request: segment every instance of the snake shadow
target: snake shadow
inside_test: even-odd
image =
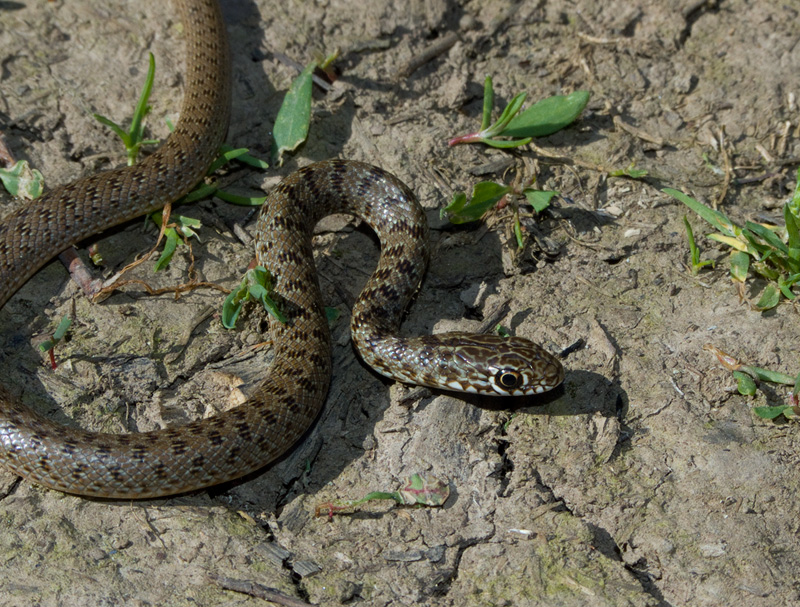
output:
[[[610,458],[618,457],[627,448],[632,431],[623,423],[628,410],[627,395],[619,384],[599,374],[582,370],[568,370],[563,385],[543,395],[501,398],[424,389],[413,389],[399,402],[392,402],[390,394],[391,383],[365,367],[355,388],[343,376],[353,374],[353,358],[345,361],[338,352],[335,358],[335,373],[331,393],[320,416],[293,448],[278,459],[252,474],[209,489],[210,496],[225,500],[229,507],[258,506],[275,512],[283,520],[283,510],[299,496],[315,501],[315,496],[331,483],[335,484],[344,470],[359,459],[367,457],[376,465],[391,453],[375,451],[386,424],[379,430],[376,426],[381,420],[419,416],[441,395],[470,405],[475,411],[462,413],[467,422],[467,433],[474,429],[473,439],[487,443],[487,448],[500,448],[497,438],[505,434],[504,425],[514,416],[593,418],[598,415],[618,420],[616,443]],[[292,505],[288,520],[298,519],[298,526],[308,523],[309,515],[303,499]],[[487,427],[486,417],[480,411],[499,414],[488,425],[496,429],[485,438],[481,438]],[[347,516],[362,517],[383,516],[379,513],[357,512]],[[413,431],[406,426],[391,430],[411,435]],[[430,449],[448,449],[449,445],[431,443]],[[579,429],[592,424],[588,421],[578,425]],[[367,406],[363,395],[369,393]],[[346,373],[341,370],[342,365],[349,369]],[[455,410],[464,408],[454,403]],[[377,390],[376,379],[381,381]]]
[[[555,389],[540,395],[498,398],[469,394],[459,394],[454,396],[476,407],[489,411],[519,413],[535,416],[562,417],[573,417],[599,414],[607,418],[617,418],[622,424],[628,412],[628,399],[627,394],[617,381],[613,381],[600,374],[578,369],[566,371],[564,382]],[[441,394],[454,395],[450,392],[432,391]]]

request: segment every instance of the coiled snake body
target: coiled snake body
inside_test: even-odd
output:
[[[99,434],[56,424],[19,404],[0,386],[0,461],[15,472],[47,487],[80,495],[121,498],[142,498],[174,494],[218,484],[261,468],[290,448],[315,420],[324,402],[331,376],[330,340],[314,268],[310,237],[313,226],[323,216],[337,211],[357,214],[376,230],[383,244],[379,263],[352,312],[353,340],[362,358],[379,372],[397,380],[453,390],[491,394],[524,394],[544,392],[558,385],[564,377],[560,363],[542,348],[525,339],[453,333],[409,339],[394,337],[402,312],[421,282],[428,256],[426,220],[412,193],[392,175],[365,164],[335,160],[308,166],[285,179],[270,196],[257,225],[257,260],[274,274],[274,293],[290,322],[269,321],[275,356],[268,376],[246,403],[221,414],[177,428],[138,434]],[[0,306],[4,304],[26,280],[58,252],[95,233],[158,208],[182,196],[203,176],[227,130],[230,101],[227,40],[219,8],[214,0],[180,0],[175,3],[186,28],[187,82],[181,116],[174,132],[154,154],[138,165],[89,176],[57,189],[5,219],[0,228]]]

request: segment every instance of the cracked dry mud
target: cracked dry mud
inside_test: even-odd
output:
[[[557,352],[581,340],[586,344],[568,356],[565,388],[546,399],[486,408],[442,393],[401,404],[408,391],[376,377],[356,359],[347,339],[347,312],[378,253],[373,237],[349,221],[329,219],[321,225],[317,249],[325,296],[344,313],[333,326],[335,375],[325,411],[306,439],[277,465],[243,482],[180,498],[134,503],[90,501],[44,490],[5,474],[0,481],[0,605],[257,605],[260,600],[220,589],[206,579],[210,573],[257,582],[319,605],[723,605],[780,606],[800,602],[796,427],[759,420],[703,346],[707,341],[754,364],[796,374],[797,315],[790,304],[764,315],[749,310],[726,275],[725,251],[702,239],[705,255],[719,258],[720,268],[693,278],[687,270],[682,206],[660,192],[661,187],[680,187],[709,203],[725,192],[721,137],[737,178],[766,177],[727,189],[722,208],[736,220],[774,217],[791,190],[800,149],[796,101],[800,63],[797,1],[542,2],[281,2],[238,0],[225,3],[234,59],[234,111],[228,142],[262,152],[268,149],[270,125],[294,71],[277,60],[280,53],[299,61],[340,46],[342,77],[327,95],[317,95],[310,141],[282,170],[232,172],[230,189],[250,192],[304,162],[338,156],[371,161],[396,173],[418,193],[432,222],[435,251],[431,270],[403,329],[409,333],[473,328],[508,301],[501,323]],[[252,309],[234,333],[204,311],[221,303],[218,292],[200,290],[173,301],[131,289],[91,306],[56,264],[50,264],[2,310],[2,377],[29,403],[56,419],[103,431],[145,430],[209,414],[232,398],[231,378],[255,378],[267,363],[269,347],[259,347],[264,318]],[[182,30],[165,2],[43,3],[0,1],[0,126],[16,155],[30,159],[54,185],[123,162],[121,146],[89,116],[95,111],[121,121],[130,115],[151,49],[159,63],[150,126],[153,136],[166,137],[164,117],[175,117],[182,93]],[[593,93],[580,122],[517,153],[444,145],[448,137],[475,129],[480,115],[481,82],[491,73],[501,103],[523,89],[534,99],[584,88]],[[456,230],[436,217],[455,189],[469,189],[478,179],[469,172],[491,164],[493,180],[535,170],[541,187],[560,190],[564,197],[539,222],[539,244],[516,256],[505,217]],[[253,230],[249,211],[207,200],[185,211],[205,224],[194,252],[203,278],[232,287],[253,255],[232,231],[236,223]],[[415,471],[450,479],[452,495],[442,509],[397,509],[380,503],[331,521],[312,517],[316,504],[394,488]],[[151,246],[155,234],[136,222],[99,240],[109,269],[117,269]],[[55,374],[43,363],[34,344],[75,306],[76,320]],[[409,59],[454,30],[461,41],[405,78],[395,77]],[[162,287],[185,281],[189,258],[182,252],[162,276],[141,267],[137,277]],[[650,173],[640,182],[604,176],[633,162]]]

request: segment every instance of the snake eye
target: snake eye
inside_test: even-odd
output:
[[[521,376],[518,372],[511,370],[501,370],[496,374],[495,378],[499,386],[506,390],[510,390],[518,387],[521,383]]]

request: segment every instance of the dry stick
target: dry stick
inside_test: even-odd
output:
[[[577,166],[599,172],[604,173],[608,173],[609,169],[605,168],[604,166],[592,163],[579,159],[561,155],[540,147],[531,142],[526,145],[539,155],[545,158],[556,161],[566,166]]]
[[[16,161],[13,155],[8,147],[4,134],[0,131],[0,164],[9,167],[14,165]]]
[[[140,286],[150,295],[160,295],[166,293],[174,293],[177,300],[180,294],[200,288],[209,288],[214,289],[226,294],[230,293],[230,290],[217,284],[205,281],[192,281],[174,286],[159,288],[154,288],[144,281],[137,279],[130,279],[116,282],[103,288],[96,297],[106,297],[111,293],[121,287],[130,284],[135,284]]]
[[[719,129],[720,152],[721,152],[723,158],[725,173],[721,191],[718,197],[713,202],[712,206],[714,210],[718,209],[719,205],[723,203],[728,191],[732,176],[732,172],[730,158],[726,145],[725,133],[723,129]]]
[[[295,70],[299,73],[303,71],[304,66],[287,55],[277,51],[272,51],[275,58],[288,67]],[[312,82],[323,89],[326,93],[331,91],[332,87],[331,83],[326,81],[315,74],[312,74]]]
[[[578,32],[577,35],[582,39],[588,42],[593,44],[606,45],[614,45],[627,42],[631,39],[621,38],[617,38],[599,37],[588,34],[582,32]]]
[[[189,282],[174,286],[155,289],[145,282],[137,279],[120,280],[121,276],[150,258],[157,248],[163,238],[166,227],[175,227],[175,224],[168,225],[169,218],[171,213],[171,204],[167,203],[162,210],[162,221],[158,238],[151,250],[137,260],[126,266],[110,279],[105,282],[105,286],[96,293],[94,300],[99,302],[121,287],[130,284],[137,284],[141,286],[151,295],[158,295],[170,292],[174,293],[176,300],[181,293],[204,287],[215,289],[227,294],[230,290],[216,284],[204,281],[196,281],[194,273],[195,257],[186,237],[183,241],[189,246],[190,264],[188,271],[190,278]]]
[[[74,248],[70,247],[58,255],[59,260],[67,269],[72,279],[82,290],[88,299],[93,300],[99,295],[103,288],[104,281],[98,278],[94,278],[90,270],[81,258],[77,254]]]
[[[450,32],[439,40],[414,56],[399,69],[397,75],[398,80],[409,76],[420,67],[448,50],[459,40],[459,36],[457,32]]]
[[[238,580],[211,573],[206,573],[208,580],[221,588],[252,596],[276,603],[288,607],[313,607],[310,603],[291,597],[281,592],[276,589],[267,587],[257,583],[243,580]]]
[[[493,307],[485,317],[479,326],[477,333],[491,333],[504,317],[508,314],[510,303],[510,298],[506,298],[501,302]]]
[[[652,135],[642,130],[625,123],[617,114],[613,118],[613,122],[615,126],[642,140],[658,145],[660,147],[664,146],[665,142],[663,138],[655,135]]]

